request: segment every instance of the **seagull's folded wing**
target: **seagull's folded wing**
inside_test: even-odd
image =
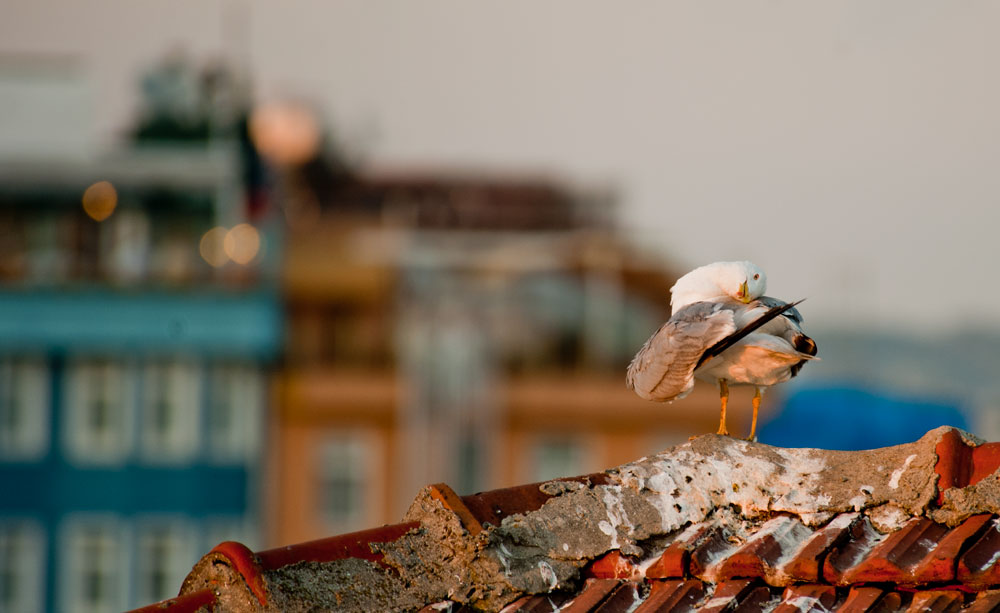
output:
[[[700,302],[689,305],[676,313],[644,344],[630,364],[627,371],[627,385],[644,399],[663,402],[682,397],[690,391],[694,383],[693,373],[704,352],[736,331],[733,311],[716,303]]]

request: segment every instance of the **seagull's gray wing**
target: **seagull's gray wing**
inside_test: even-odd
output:
[[[675,313],[641,348],[628,367],[626,381],[628,386],[644,399],[664,402],[685,396],[694,385],[693,373],[705,351],[736,331],[733,310],[718,303],[700,302],[688,306]]]
[[[756,300],[769,309],[771,308],[783,306],[787,303],[779,299],[768,296],[762,296]],[[796,308],[792,307],[784,312],[784,316],[793,321],[797,324],[802,325],[803,319],[800,313]]]

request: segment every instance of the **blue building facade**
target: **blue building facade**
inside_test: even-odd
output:
[[[232,157],[204,150],[127,155],[127,164],[70,165],[60,171],[33,165],[0,173],[0,531],[0,611],[119,611],[171,596],[200,555],[222,540],[257,541],[262,460],[269,400],[268,376],[281,344],[282,316],[278,291],[269,271],[277,249],[264,230],[246,223]],[[113,200],[102,210],[81,206],[81,196],[96,179],[109,180]],[[249,233],[256,242],[249,257],[232,241]],[[212,231],[225,245],[206,243]],[[242,224],[242,234],[229,231]]]

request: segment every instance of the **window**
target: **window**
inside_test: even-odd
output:
[[[142,453],[149,459],[159,462],[181,461],[193,458],[197,450],[198,442],[201,393],[199,371],[195,364],[181,361],[149,364],[144,370],[142,401],[141,444]]]
[[[133,377],[132,369],[117,363],[97,361],[78,361],[68,367],[67,399],[65,404],[66,418],[64,433],[68,456],[74,461],[84,463],[117,463],[123,461],[130,449],[132,441],[132,424],[134,412]]]
[[[373,489],[369,485],[373,483],[373,476],[379,473],[373,465],[374,459],[371,437],[362,432],[344,432],[327,438],[319,447],[319,500],[321,517],[333,531],[342,532],[360,529],[370,523]]]
[[[206,419],[209,452],[218,460],[226,462],[240,462],[256,456],[260,446],[260,430],[264,393],[261,374],[258,368],[247,364],[227,364],[214,366],[210,371],[209,394]]]
[[[199,558],[194,529],[183,520],[171,519],[148,519],[139,521],[136,528],[136,550],[134,583],[135,587],[134,604],[139,605],[159,601],[176,595],[181,584]]]
[[[106,253],[104,262],[106,275],[117,282],[134,282],[146,276],[149,263],[150,223],[145,211],[134,209],[125,209],[119,211],[101,226],[105,231],[102,236]]]
[[[0,520],[0,611],[15,611],[27,613],[42,612],[44,604],[44,534],[42,528],[34,522],[25,520]]]
[[[61,603],[63,611],[74,613],[94,613],[126,609],[128,583],[126,573],[128,568],[127,549],[124,542],[127,535],[122,528],[122,522],[114,517],[70,519],[65,528],[60,552],[64,557],[62,570]]]
[[[536,443],[533,456],[533,481],[543,481],[563,477],[577,476],[584,473],[584,447],[580,441],[568,438],[544,438]]]
[[[26,276],[30,280],[48,284],[64,281],[68,277],[70,249],[66,248],[68,231],[71,227],[66,218],[54,213],[46,213],[38,216],[27,228],[28,257],[26,259],[28,271]]]
[[[48,450],[49,435],[50,395],[49,382],[45,362],[39,359],[5,358],[0,361],[0,459],[29,461],[41,459]]]

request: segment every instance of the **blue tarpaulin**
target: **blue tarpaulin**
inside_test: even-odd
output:
[[[916,441],[931,429],[947,425],[969,430],[968,419],[956,402],[900,397],[847,386],[801,389],[789,397],[782,408],[772,419],[762,424],[759,433],[760,442],[783,447],[807,447],[843,450],[871,449]]]

